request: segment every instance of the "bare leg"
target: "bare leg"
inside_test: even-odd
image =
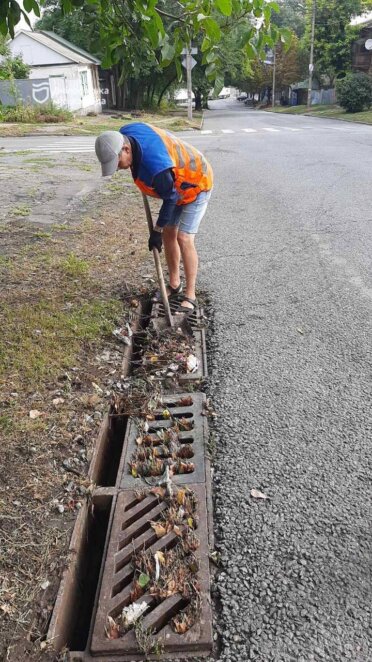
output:
[[[166,261],[167,263],[169,275],[169,283],[172,288],[177,288],[180,283],[180,260],[181,256],[180,247],[177,240],[178,226],[165,226],[163,232],[163,241]]]
[[[198,268],[198,257],[194,242],[195,238],[195,235],[179,231],[177,237],[178,242],[180,249],[185,273],[186,283],[185,295],[193,300],[196,299],[196,280]],[[188,301],[182,302],[182,306],[192,309],[192,306]]]

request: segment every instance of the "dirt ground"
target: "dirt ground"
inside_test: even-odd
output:
[[[120,377],[121,346],[112,334],[113,329],[131,319],[142,294],[152,286],[153,265],[146,244],[147,228],[140,195],[127,173],[120,173],[107,183],[102,181],[93,154],[79,156],[15,153],[0,156],[0,304],[2,311],[0,346],[0,499],[1,526],[0,579],[0,658],[12,662],[53,659],[45,650],[44,638],[62,572],[67,560],[66,553],[76,515],[91,487],[86,477],[92,450],[102,418],[108,408],[111,384]]]

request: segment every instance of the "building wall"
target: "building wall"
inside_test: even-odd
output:
[[[101,106],[99,85],[97,85],[98,75],[94,74],[96,69],[98,73],[98,65],[92,65],[66,64],[58,66],[45,66],[33,67],[30,72],[30,78],[48,78],[50,86],[52,100],[57,105],[76,113],[85,114],[88,112],[101,112],[102,108]]]
[[[363,72],[372,75],[372,50],[367,50],[365,47],[365,43],[368,39],[372,39],[372,25],[371,27],[367,27],[361,30],[360,37],[354,42],[352,50],[352,65],[354,70]]]
[[[47,47],[37,42],[26,34],[20,33],[9,43],[9,47],[13,55],[21,54],[25,63],[29,64],[31,66],[54,64],[70,63],[68,59]]]

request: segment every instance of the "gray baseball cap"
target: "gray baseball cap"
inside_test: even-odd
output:
[[[119,131],[105,131],[99,136],[97,138],[95,142],[95,149],[97,157],[101,164],[102,172],[102,176],[111,176],[118,168],[119,155],[124,143],[124,137]]]

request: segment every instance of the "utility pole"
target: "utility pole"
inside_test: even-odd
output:
[[[312,13],[312,21],[311,44],[310,54],[309,73],[309,82],[308,93],[307,108],[309,109],[311,108],[312,86],[314,65],[313,61],[314,53],[315,26],[316,18],[316,0],[313,0]]]
[[[273,71],[272,90],[272,108],[276,107],[275,106],[275,102],[276,84],[276,48],[274,45],[273,56]]]
[[[187,48],[186,59],[187,85],[188,108],[188,120],[192,121],[192,80],[191,75],[192,67],[191,48],[189,47]]]

